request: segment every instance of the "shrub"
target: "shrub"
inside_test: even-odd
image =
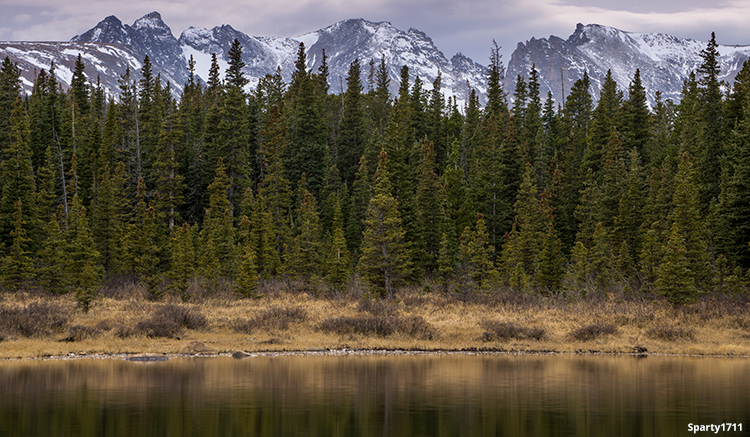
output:
[[[307,313],[304,309],[297,307],[293,308],[273,307],[261,312],[253,318],[247,319],[242,319],[235,322],[234,328],[235,332],[250,333],[259,329],[272,330],[270,329],[283,330],[288,329],[290,323],[301,322],[307,320]]]
[[[361,312],[365,312],[378,317],[390,317],[394,316],[399,312],[395,304],[389,301],[376,299],[361,299],[357,308]]]
[[[608,324],[596,323],[581,327],[570,332],[569,336],[576,340],[583,341],[587,341],[607,335],[613,334],[617,332],[617,327],[613,324]]]
[[[144,334],[149,337],[177,337],[181,334],[182,328],[193,329],[203,329],[207,327],[208,322],[204,315],[198,311],[183,306],[172,304],[163,304],[156,307],[151,316],[139,322],[135,325],[135,330]],[[127,331],[120,329],[122,336],[127,336]],[[120,336],[117,332],[116,335]]]
[[[667,325],[658,325],[647,330],[646,335],[653,339],[658,339],[667,341],[688,340],[693,340],[695,335],[695,329],[689,329]]]
[[[545,330],[543,328],[535,327],[525,327],[517,325],[511,322],[488,321],[483,324],[486,330],[482,336],[482,341],[491,341],[515,339],[520,340],[530,339],[539,340],[543,338],[545,334]]]
[[[94,327],[87,326],[83,325],[73,325],[69,327],[68,336],[59,341],[74,342],[83,340],[83,339],[95,337],[101,333],[101,329]]]
[[[352,334],[369,335],[374,335],[384,337],[389,336],[395,333],[399,333],[414,337],[433,338],[432,326],[428,323],[420,316],[407,316],[403,317],[395,316],[371,316],[346,317],[330,318],[325,320],[319,325],[319,329],[324,331],[336,333],[340,335]]]
[[[10,307],[0,308],[0,331],[17,334],[26,337],[50,335],[53,332],[59,332],[64,330],[68,326],[70,318],[67,309],[58,303],[37,302],[33,302],[22,308],[16,307]]]
[[[171,320],[183,327],[196,330],[205,329],[209,323],[206,318],[201,312],[184,306],[173,304],[164,304],[158,306],[154,314],[155,317]]]
[[[175,338],[180,336],[181,332],[181,325],[174,320],[154,317],[149,317],[149,318],[142,320],[135,325],[135,330],[144,334],[150,338],[162,337]]]

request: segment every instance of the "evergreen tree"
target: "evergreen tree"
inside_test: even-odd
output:
[[[327,129],[322,106],[322,97],[317,89],[313,77],[307,70],[304,44],[300,43],[295,71],[288,92],[287,104],[285,110],[289,148],[289,177],[291,181],[298,181],[302,175],[306,175],[309,190],[316,198],[320,196],[326,174],[328,158]]]
[[[184,223],[181,227],[176,228],[172,234],[170,245],[171,254],[170,256],[171,264],[167,276],[171,281],[171,285],[174,291],[185,301],[188,297],[188,289],[191,281],[194,277],[196,273],[196,237],[195,226],[191,227],[188,223]]]
[[[381,152],[375,183],[374,194],[370,201],[365,222],[359,267],[363,277],[367,282],[375,294],[379,294],[389,299],[393,299],[396,288],[410,276],[412,267],[410,251],[405,240],[405,231],[403,230],[397,201],[391,194],[391,185],[386,152]]]
[[[650,138],[650,128],[651,114],[648,107],[646,92],[641,80],[640,70],[636,69],[633,79],[630,84],[629,89],[628,98],[622,106],[623,122],[621,130],[623,142],[625,150],[635,149],[640,153],[642,153]]]
[[[684,242],[684,231],[676,221],[672,226],[672,230],[668,241],[664,248],[664,253],[663,260],[659,266],[655,283],[656,291],[665,296],[672,304],[688,303],[694,300],[696,295],[695,280],[695,272],[691,270],[687,252]]]
[[[674,207],[669,217],[671,224],[670,240],[674,240],[669,248],[665,248],[665,258],[663,263],[669,262],[670,251],[674,254],[684,249],[691,274],[696,286],[701,287],[705,286],[707,281],[713,277],[709,261],[704,226],[700,211],[698,192],[698,188],[695,182],[695,172],[688,156],[683,154],[675,181],[675,189],[673,199]]]
[[[477,213],[475,230],[473,231],[467,226],[461,235],[458,256],[459,271],[462,276],[469,279],[484,289],[488,289],[496,283],[498,278],[498,273],[493,264],[492,259],[492,253],[493,249],[489,243],[489,238],[483,216]]]
[[[514,287],[523,289],[529,286],[536,270],[545,234],[545,213],[541,208],[536,186],[532,164],[526,164],[523,181],[519,189],[514,207],[515,217],[511,231],[507,236],[502,251],[502,262],[506,283]]]
[[[341,287],[348,279],[351,272],[351,260],[343,227],[343,221],[341,211],[341,203],[337,196],[334,212],[331,235],[324,266],[326,279],[335,287]]]
[[[288,269],[293,275],[305,280],[309,280],[317,276],[321,269],[321,265],[323,261],[323,247],[322,234],[316,200],[312,194],[305,189],[302,195],[303,199],[297,211],[297,216],[296,225],[299,230],[298,234],[293,240]]]
[[[703,60],[698,72],[701,76],[699,84],[700,111],[701,121],[699,125],[700,131],[700,154],[695,156],[699,158],[697,165],[700,201],[700,210],[704,215],[712,201],[718,198],[722,171],[721,158],[724,153],[725,134],[723,94],[721,90],[721,85],[718,79],[720,74],[719,55],[714,33],[712,32],[711,38],[706,48],[700,53]]]
[[[287,146],[285,134],[286,128],[281,119],[281,114],[278,107],[273,107],[271,113],[267,127],[262,131],[263,139],[258,150],[259,157],[261,164],[261,183],[258,189],[258,197],[263,197],[264,209],[270,214],[271,220],[270,224],[275,230],[275,249],[279,257],[285,257],[284,248],[291,243],[291,231],[289,227],[289,211],[292,200],[289,181],[286,175],[283,160]],[[257,255],[263,260],[262,251],[256,251]]]
[[[19,96],[14,104],[10,119],[10,135],[7,142],[1,152],[2,159],[0,163],[0,246],[9,247],[12,243],[13,238],[10,233],[16,232],[14,222],[23,222],[24,234],[33,240],[37,237],[35,228],[36,222],[35,200],[36,194],[35,179],[32,166],[32,152],[30,148],[28,118],[25,112],[23,103]],[[23,218],[22,216],[19,220],[13,219],[17,209],[16,203],[21,200]],[[37,244],[32,240],[32,247]]]
[[[11,140],[11,122],[11,115],[15,103],[20,96],[21,88],[20,76],[21,72],[18,66],[6,56],[0,66],[0,149],[7,147]]]
[[[0,277],[5,286],[13,288],[17,288],[31,280],[33,277],[33,263],[28,248],[31,239],[27,237],[26,232],[23,226],[25,223],[22,211],[22,203],[20,199],[16,201],[12,222],[13,229],[10,234],[12,241],[10,248],[6,256],[0,258]]]
[[[349,251],[355,261],[359,259],[359,251],[362,241],[362,234],[364,227],[364,222],[372,193],[372,185],[369,176],[367,161],[364,156],[360,158],[359,166],[352,189],[350,212],[346,228],[346,240],[348,244]]]
[[[423,269],[428,272],[436,271],[441,239],[444,232],[445,220],[440,182],[436,169],[435,152],[433,145],[425,140],[421,148],[422,155],[416,197],[416,218],[420,226],[421,235],[418,235],[415,253],[415,262],[420,263]]]
[[[336,162],[341,172],[343,179],[351,184],[358,168],[358,160],[364,154],[366,141],[365,116],[362,94],[361,74],[359,58],[357,58],[350,65],[346,80],[347,88],[343,98],[342,116],[338,134],[338,140],[336,146]]]
[[[203,244],[204,256],[214,258],[209,264],[217,264],[220,269],[213,274],[218,274],[222,277],[230,279],[234,278],[237,266],[236,230],[234,226],[231,203],[229,198],[230,180],[225,171],[223,160],[219,158],[214,180],[208,188],[209,192],[209,206],[206,211],[201,237]]]
[[[260,298],[264,296],[257,293],[260,281],[260,276],[257,269],[255,252],[251,248],[247,246],[243,248],[243,253],[240,259],[238,275],[236,282],[236,289],[243,297],[256,298]]]

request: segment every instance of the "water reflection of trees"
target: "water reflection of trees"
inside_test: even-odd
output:
[[[240,361],[228,359],[183,359],[157,363],[134,363],[111,360],[34,363],[3,363],[0,368],[0,435],[293,435],[498,435],[540,434],[553,435],[602,435],[615,428],[623,435],[676,434],[685,430],[684,418],[724,421],[746,417],[750,404],[746,394],[750,385],[750,370],[744,360],[714,359],[553,356],[403,356],[355,357],[260,357]]]

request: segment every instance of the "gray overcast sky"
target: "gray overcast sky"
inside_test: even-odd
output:
[[[424,31],[449,58],[459,51],[483,64],[487,65],[492,39],[502,46],[503,60],[506,65],[518,42],[555,35],[566,38],[573,32],[577,23],[596,23],[634,32],[659,32],[706,41],[715,30],[718,44],[750,45],[750,0],[716,0],[712,3],[704,0],[529,0],[224,0],[0,0],[0,41],[64,41],[93,27],[106,16],[115,15],[127,24],[152,11],[158,11],[177,38],[188,26],[207,27],[228,24],[249,35],[295,36],[322,28],[343,19],[360,17],[373,21],[389,21],[399,29],[406,30],[411,27]]]

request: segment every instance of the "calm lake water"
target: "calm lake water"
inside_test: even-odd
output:
[[[747,435],[750,428],[750,359],[621,356],[400,355],[396,356],[292,356],[256,357],[238,361],[231,358],[182,358],[150,363],[128,362],[117,359],[34,362],[0,362],[0,436],[237,436],[241,435],[374,436],[490,436],[499,435],[610,436],[686,436],[690,424],[740,423],[744,432],[726,430],[718,435]]]

